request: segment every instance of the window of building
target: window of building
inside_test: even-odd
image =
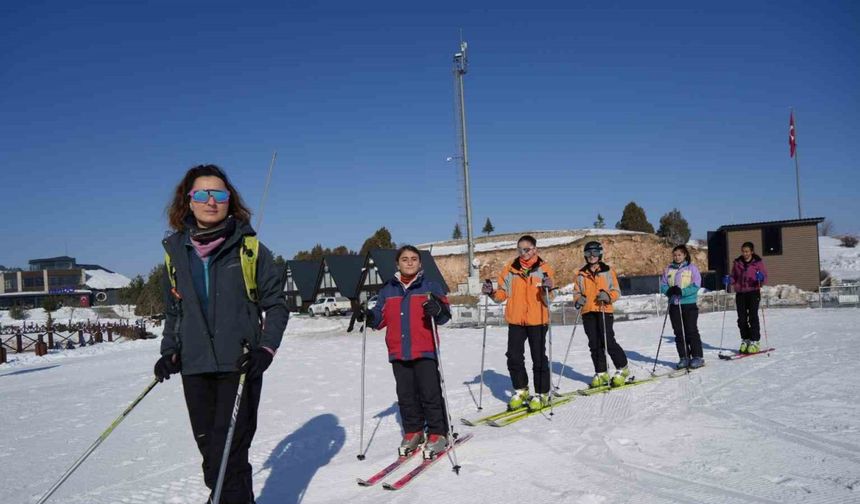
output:
[[[782,255],[782,228],[779,226],[771,226],[762,228],[763,255]]]

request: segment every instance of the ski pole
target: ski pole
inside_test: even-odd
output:
[[[577,311],[577,315],[573,329],[567,347],[565,355],[557,381],[555,388],[557,391],[560,387],[560,382],[569,354],[574,336],[581,316],[581,309]]]
[[[683,313],[682,308],[680,301],[680,295],[675,297],[678,303],[677,305],[679,314],[679,320],[681,328],[682,336],[682,342],[684,346],[684,353],[687,364],[686,369],[686,373],[689,374],[690,370],[690,361],[689,354],[685,332],[685,326]]]
[[[155,386],[159,383],[157,379],[153,379],[140,395],[121,413],[99,437],[74,463],[62,476],[40,499],[37,504],[44,504],[49,498],[71,475],[86,459],[113,431],[131,412]]]
[[[724,293],[723,298],[723,304],[724,306],[722,320],[721,330],[720,349],[718,355],[722,355],[724,351],[723,344],[725,321],[727,309],[728,299],[728,291],[730,285],[726,284]]]
[[[455,439],[447,394],[442,361],[440,340],[438,332],[438,328],[434,317],[430,317],[437,357],[437,366],[440,378],[440,387],[441,387],[448,426],[448,437],[454,466],[453,469],[456,474],[459,474],[460,466],[457,458],[455,446]],[[428,292],[427,297],[428,301],[433,299],[433,294]]]
[[[244,386],[246,378],[246,373],[242,372],[240,376],[230,422],[226,437],[224,449],[222,456],[212,502],[214,504],[219,504],[224,481],[230,451],[232,443],[232,439],[234,434],[243,393]],[[247,353],[248,350],[246,346],[243,353]]]
[[[669,314],[669,308],[671,303],[670,300],[667,304],[667,308],[661,330],[658,342],[658,348],[655,356],[651,374],[653,376],[655,375],[657,360],[658,360],[666,325]]]
[[[549,353],[548,360],[549,370],[548,397],[550,408],[550,416],[554,416],[553,401],[553,396],[551,388],[552,380],[552,370],[551,366],[552,360],[552,328],[551,311],[549,301],[549,293],[550,289],[546,287],[543,287],[545,297],[545,301],[547,309],[547,327],[549,347]],[[541,365],[541,379],[540,383],[542,389],[543,383],[543,371],[544,373],[543,365]],[[548,274],[544,273],[542,278],[547,279],[548,278]]]
[[[366,347],[366,318],[364,323],[361,328],[362,338],[362,349],[361,372],[361,395],[360,418],[360,448],[359,453],[357,456],[358,460],[364,460],[365,458],[363,440],[364,439],[365,417],[365,377]]]
[[[767,330],[766,323],[765,309],[764,304],[760,303],[761,310],[762,316],[762,325],[764,330],[765,338],[765,345],[769,350],[768,334]],[[759,282],[759,290],[761,290],[761,282]],[[770,353],[768,350],[767,354],[769,358]]]
[[[480,381],[479,396],[478,411],[482,411],[482,396],[484,384],[484,377],[485,355],[487,331],[488,304],[489,300],[489,295],[485,295],[485,301],[484,305],[485,315],[484,320],[481,362]]]
[[[603,328],[604,344],[605,373],[606,373],[608,377],[608,364],[609,360],[608,347],[608,342],[606,325],[605,310],[605,302],[601,302],[600,307]]]

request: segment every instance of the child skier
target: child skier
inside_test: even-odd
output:
[[[424,276],[418,249],[410,245],[399,247],[396,256],[397,273],[379,290],[377,304],[365,313],[367,327],[378,329],[386,328],[385,338],[396,384],[396,390],[404,434],[399,449],[399,455],[405,456],[424,445],[424,457],[431,458],[448,446],[448,421],[443,401],[434,334],[432,330],[431,317],[440,325],[450,320],[449,304],[441,287]]]
[[[629,376],[628,361],[623,349],[615,340],[613,326],[613,304],[621,295],[615,271],[603,261],[603,247],[598,241],[590,241],[584,246],[585,265],[578,271],[574,287],[575,306],[581,313],[582,324],[586,333],[595,373],[591,383],[591,388],[609,385],[615,387],[620,386],[627,382]],[[607,369],[606,354],[607,350],[616,369],[614,376],[610,379]]]
[[[678,245],[672,250],[673,262],[666,267],[660,281],[660,292],[669,297],[669,315],[675,336],[676,348],[680,357],[676,369],[688,368],[698,368],[704,365],[702,344],[697,325],[698,312],[697,297],[701,282],[701,275],[696,266],[692,263],[689,251],[685,245]]]
[[[549,404],[550,369],[546,351],[546,337],[549,320],[549,312],[546,306],[546,297],[553,286],[554,271],[538,254],[536,239],[528,234],[518,239],[518,257],[505,267],[498,278],[498,290],[494,290],[491,282],[485,282],[481,292],[499,302],[507,300],[505,318],[508,323],[507,364],[514,391],[507,407],[511,410],[518,409],[525,403],[530,410],[537,410]],[[527,372],[525,366],[525,344],[527,340],[532,360],[535,395],[529,397]]]
[[[736,305],[738,317],[738,325],[742,341],[739,351],[741,353],[758,353],[760,349],[760,331],[758,315],[758,310],[761,297],[760,289],[767,279],[767,270],[763,261],[754,251],[754,246],[752,242],[745,242],[742,246],[742,254],[734,260],[729,281],[735,286],[736,296]]]

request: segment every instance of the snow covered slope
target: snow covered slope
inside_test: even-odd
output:
[[[829,272],[832,277],[842,280],[860,280],[860,247],[849,248],[840,246],[840,240],[835,238],[823,236],[825,237],[819,237],[819,248],[821,268]]]
[[[258,431],[252,454],[258,504],[329,503],[457,503],[496,504],[504,502],[559,503],[860,503],[860,389],[849,376],[860,357],[856,328],[860,309],[776,309],[767,311],[768,341],[779,349],[771,355],[726,362],[717,359],[723,313],[702,314],[700,321],[708,366],[685,377],[669,379],[600,396],[579,398],[557,409],[553,418],[537,416],[505,428],[456,426],[460,432],[474,432],[475,438],[457,452],[463,470],[456,476],[445,459],[399,493],[357,486],[354,478],[369,475],[392,460],[400,437],[393,380],[381,333],[368,333],[366,461],[358,462],[361,334],[342,331],[342,321],[295,319],[291,324],[282,348],[266,376]],[[92,355],[74,354],[24,366],[0,366],[0,503],[32,503],[81,454],[150,380],[159,341],[138,341]],[[73,504],[203,503],[207,494],[200,475],[200,460],[192,438],[178,378],[159,385],[49,501]],[[481,352],[481,330],[442,328],[443,354],[453,417],[475,414]],[[663,318],[654,317],[615,326],[637,375],[645,375],[651,367]],[[511,387],[505,367],[506,331],[495,327],[488,330],[484,401],[487,412],[502,405]],[[580,327],[561,383],[564,390],[583,387],[593,371]],[[553,361],[557,372],[572,327],[554,327]],[[669,336],[663,342],[657,370],[664,369],[677,359]],[[734,347],[738,342],[731,312],[725,319],[725,346]]]

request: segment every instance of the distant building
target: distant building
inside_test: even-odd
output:
[[[744,242],[754,243],[755,251],[765,262],[769,276],[768,285],[787,284],[809,291],[816,291],[820,284],[820,263],[817,225],[825,218],[809,218],[802,219],[727,225],[722,226],[716,231],[708,232],[708,266],[720,277],[730,272],[733,260],[741,254],[741,247]]]
[[[77,264],[75,258],[66,256],[28,260],[29,271],[3,271],[0,275],[0,308],[7,308],[17,304],[26,307],[39,307],[46,296],[59,296],[73,301],[79,306],[90,306],[100,304],[118,304],[118,289],[128,285],[130,281],[127,277],[113,272],[99,265]]]
[[[322,261],[318,260],[291,260],[286,262],[286,280],[284,288],[289,311],[306,311],[309,305],[313,303],[315,299],[315,295],[319,279],[322,266]]]

